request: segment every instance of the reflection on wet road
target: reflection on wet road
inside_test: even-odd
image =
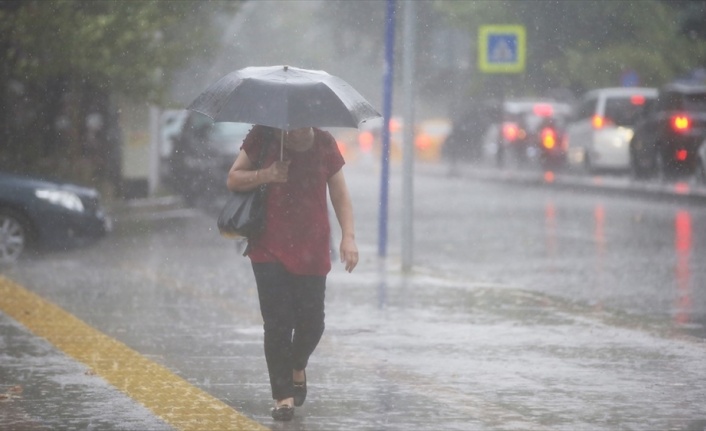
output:
[[[704,314],[704,213],[696,208],[475,182],[436,176],[417,177],[415,267],[410,275],[399,272],[399,230],[390,229],[390,254],[384,263],[376,258],[377,180],[375,172],[350,170],[349,182],[354,199],[361,263],[352,275],[336,264],[328,280],[326,333],[308,369],[310,395],[291,424],[275,424],[269,417],[269,387],[262,349],[262,330],[251,269],[234,244],[217,236],[212,217],[194,212],[180,212],[162,220],[156,214],[126,218],[116,225],[116,235],[92,248],[23,262],[5,275],[91,326],[252,420],[274,429],[321,431],[333,430],[496,430],[688,429],[706,418],[706,373],[704,341],[684,334],[701,334],[700,320]],[[0,365],[3,384],[44,389],[44,403],[31,396],[12,398],[12,404],[0,403],[0,413],[16,407],[36,423],[91,428],[91,414],[100,411],[101,429],[118,429],[129,401],[89,378],[77,382],[68,390],[55,382],[55,375],[77,371],[55,360],[62,353],[26,348],[36,337],[2,313],[0,337],[12,336],[14,349]],[[159,429],[135,401],[131,424],[144,424],[143,429]],[[390,220],[399,220],[398,178],[393,177]],[[141,385],[148,388],[166,384],[164,376],[142,377]],[[64,394],[101,393],[93,403]],[[198,413],[183,426],[198,424]],[[105,355],[99,343],[92,354]],[[52,418],[44,411],[64,413]]]
[[[689,212],[684,210],[677,211],[675,219],[675,249],[677,261],[675,267],[675,275],[677,291],[677,298],[675,318],[675,323],[682,325],[690,324],[692,303],[691,296],[691,278],[690,265],[692,242],[691,216]]]
[[[653,200],[626,195],[589,193],[579,190],[474,181],[468,178],[449,178],[443,175],[428,175],[416,179],[415,212],[416,264],[443,274],[462,274],[472,280],[516,286],[646,318],[667,320],[689,334],[706,337],[706,266],[700,263],[706,261],[706,212],[701,204],[673,203],[666,200]],[[392,230],[390,244],[398,244],[399,236]],[[401,216],[393,209],[391,221]],[[396,190],[400,184],[393,184],[390,190]]]
[[[697,316],[693,316],[691,263],[692,259],[692,222],[691,211],[684,209],[678,209],[674,215],[674,266],[673,281],[674,291],[673,321],[676,326],[689,329],[700,329],[697,333],[701,336],[706,336],[706,330],[699,324],[698,320],[692,321]],[[604,204],[600,203],[593,208],[594,226],[594,235],[593,240],[595,247],[593,259],[595,263],[594,280],[594,287],[599,294],[599,298],[605,296],[605,289],[610,288],[606,284],[606,238],[605,234],[606,212]],[[545,238],[546,248],[545,253],[549,260],[556,257],[557,251],[557,221],[555,202],[550,199],[545,206]],[[596,306],[602,308],[602,301],[597,299]]]

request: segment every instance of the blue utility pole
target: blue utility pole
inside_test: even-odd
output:
[[[414,235],[413,222],[414,207],[413,202],[413,191],[415,146],[414,141],[415,108],[414,87],[415,63],[416,21],[415,0],[405,0],[404,4],[403,43],[403,102],[405,109],[404,120],[402,201],[402,241],[401,245],[402,269],[406,274],[411,271],[413,263]]]
[[[382,257],[386,257],[387,251],[387,236],[389,181],[390,147],[390,122],[392,107],[392,97],[394,54],[395,16],[395,0],[387,0],[386,22],[385,35],[385,58],[383,84],[383,114],[382,143],[382,158],[381,181],[379,224],[378,256]]]

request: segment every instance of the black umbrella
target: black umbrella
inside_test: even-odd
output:
[[[324,71],[310,70],[286,66],[273,66],[269,67],[249,67],[232,72],[210,86],[190,104],[187,109],[207,115],[217,122],[239,122],[264,125],[286,130],[291,130],[304,127],[350,127],[357,128],[360,123],[381,116],[359,93],[343,80]]]

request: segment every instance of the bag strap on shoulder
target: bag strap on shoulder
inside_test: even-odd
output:
[[[255,169],[260,169],[261,168],[269,146],[269,140],[271,137],[271,133],[267,133],[262,141],[259,157],[255,161]],[[246,257],[249,253],[251,248],[251,242],[248,237],[247,244],[242,255]],[[262,184],[259,188],[260,193],[264,193],[266,189],[266,184]]]
[[[260,151],[258,159],[255,160],[255,165],[256,169],[260,169],[262,166],[269,144],[267,139],[263,139],[262,142]]]
[[[261,145],[259,157],[254,161],[254,165],[256,169],[262,168],[267,151],[270,145],[270,141],[274,139],[274,129],[264,126],[259,126],[266,128],[262,131],[261,140]]]

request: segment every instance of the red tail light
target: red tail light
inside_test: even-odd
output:
[[[505,141],[512,142],[518,139],[520,132],[519,126],[515,123],[505,122],[507,123],[503,123],[502,130],[502,134]]]
[[[537,104],[533,105],[533,112],[536,116],[543,117],[549,117],[553,116],[553,109],[552,105],[544,103],[539,103],[541,104]]]
[[[671,117],[670,123],[674,131],[684,133],[689,131],[691,127],[691,118],[684,114],[676,114]]]
[[[684,149],[679,149],[681,150],[677,150],[675,156],[678,161],[686,161],[686,160],[688,156],[688,151]]]
[[[550,150],[554,148],[556,144],[556,132],[551,128],[547,127],[542,130],[540,136],[541,136],[542,144],[545,148]]]
[[[630,97],[631,104],[638,106],[644,105],[645,101],[645,96],[641,95],[634,95]]]

